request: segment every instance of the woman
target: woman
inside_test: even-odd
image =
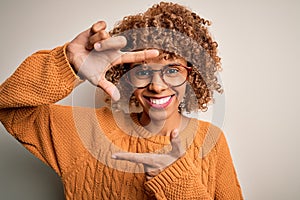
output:
[[[101,21],[96,23],[89,29],[81,33],[71,42],[49,51],[40,51],[27,58],[10,78],[0,86],[0,120],[9,132],[31,152],[54,169],[62,178],[67,199],[241,199],[242,195],[225,137],[221,130],[207,122],[187,117],[184,113],[194,111],[199,109],[205,111],[208,103],[212,102],[213,91],[222,92],[215,74],[220,67],[220,59],[217,54],[217,43],[212,39],[207,27],[210,23],[184,7],[177,4],[163,2],[150,8],[144,13],[125,17],[111,32],[107,33],[105,22]],[[75,85],[80,84],[85,79],[104,90],[112,99],[109,106],[96,109],[64,106],[53,104],[71,93]]]

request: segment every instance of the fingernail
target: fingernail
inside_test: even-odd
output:
[[[101,43],[95,43],[94,46],[95,50],[100,50],[101,48]]]
[[[155,56],[159,56],[160,54],[161,53],[157,50],[153,50],[153,52]]]
[[[177,133],[179,133],[177,129],[176,128],[173,132],[172,136],[175,138],[178,137],[179,134]]]
[[[111,155],[112,160],[113,159],[116,159],[118,157],[115,155]]]

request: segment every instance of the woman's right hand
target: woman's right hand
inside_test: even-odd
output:
[[[132,52],[122,52],[119,50],[126,46],[126,38],[121,36],[111,37],[107,31],[105,31],[106,27],[106,23],[104,21],[100,21],[95,23],[91,28],[81,33],[74,39],[68,44],[66,52],[69,61],[78,75],[83,78],[91,82],[92,84],[101,88],[115,100],[119,100],[120,96],[119,92],[115,85],[105,79],[105,74],[112,66],[123,63],[132,63],[144,61],[144,60],[158,56],[159,52],[156,50],[148,50]]]

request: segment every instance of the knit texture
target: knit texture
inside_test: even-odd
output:
[[[187,127],[180,132],[181,143],[186,150],[185,154],[151,180],[147,181],[141,164],[135,164],[125,161],[118,161],[110,158],[113,152],[159,153],[168,152],[171,148],[169,136],[160,136],[152,135],[138,123],[137,113],[126,114],[120,111],[112,112],[112,110],[106,107],[95,109],[56,105],[55,103],[70,94],[75,86],[81,82],[80,78],[75,74],[66,57],[65,52],[66,45],[48,51],[40,51],[27,58],[19,67],[12,76],[5,81],[0,87],[0,119],[6,129],[10,133],[32,153],[52,168],[61,178],[64,185],[66,199],[133,199],[137,200],[148,199],[203,199],[207,200],[216,199],[224,200],[243,199],[240,187],[226,140],[221,130],[207,122],[191,119]]]

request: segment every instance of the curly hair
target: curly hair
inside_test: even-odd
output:
[[[208,108],[208,103],[213,103],[213,92],[216,91],[222,94],[222,88],[216,75],[217,71],[221,70],[221,59],[218,55],[217,49],[218,45],[213,39],[208,29],[211,23],[182,5],[168,2],[163,2],[154,5],[145,12],[124,17],[110,32],[111,35],[121,35],[125,36],[127,40],[127,44],[123,51],[133,51],[154,48],[158,49],[172,57],[179,57],[184,58],[192,69],[188,77],[188,82],[185,95],[183,102],[179,107],[180,112],[184,111],[189,112],[197,110],[206,111]],[[106,73],[106,78],[117,85],[124,75],[130,69],[127,63],[115,66]],[[131,105],[139,105],[133,94],[133,89],[127,82],[118,85],[122,96],[128,99]]]

